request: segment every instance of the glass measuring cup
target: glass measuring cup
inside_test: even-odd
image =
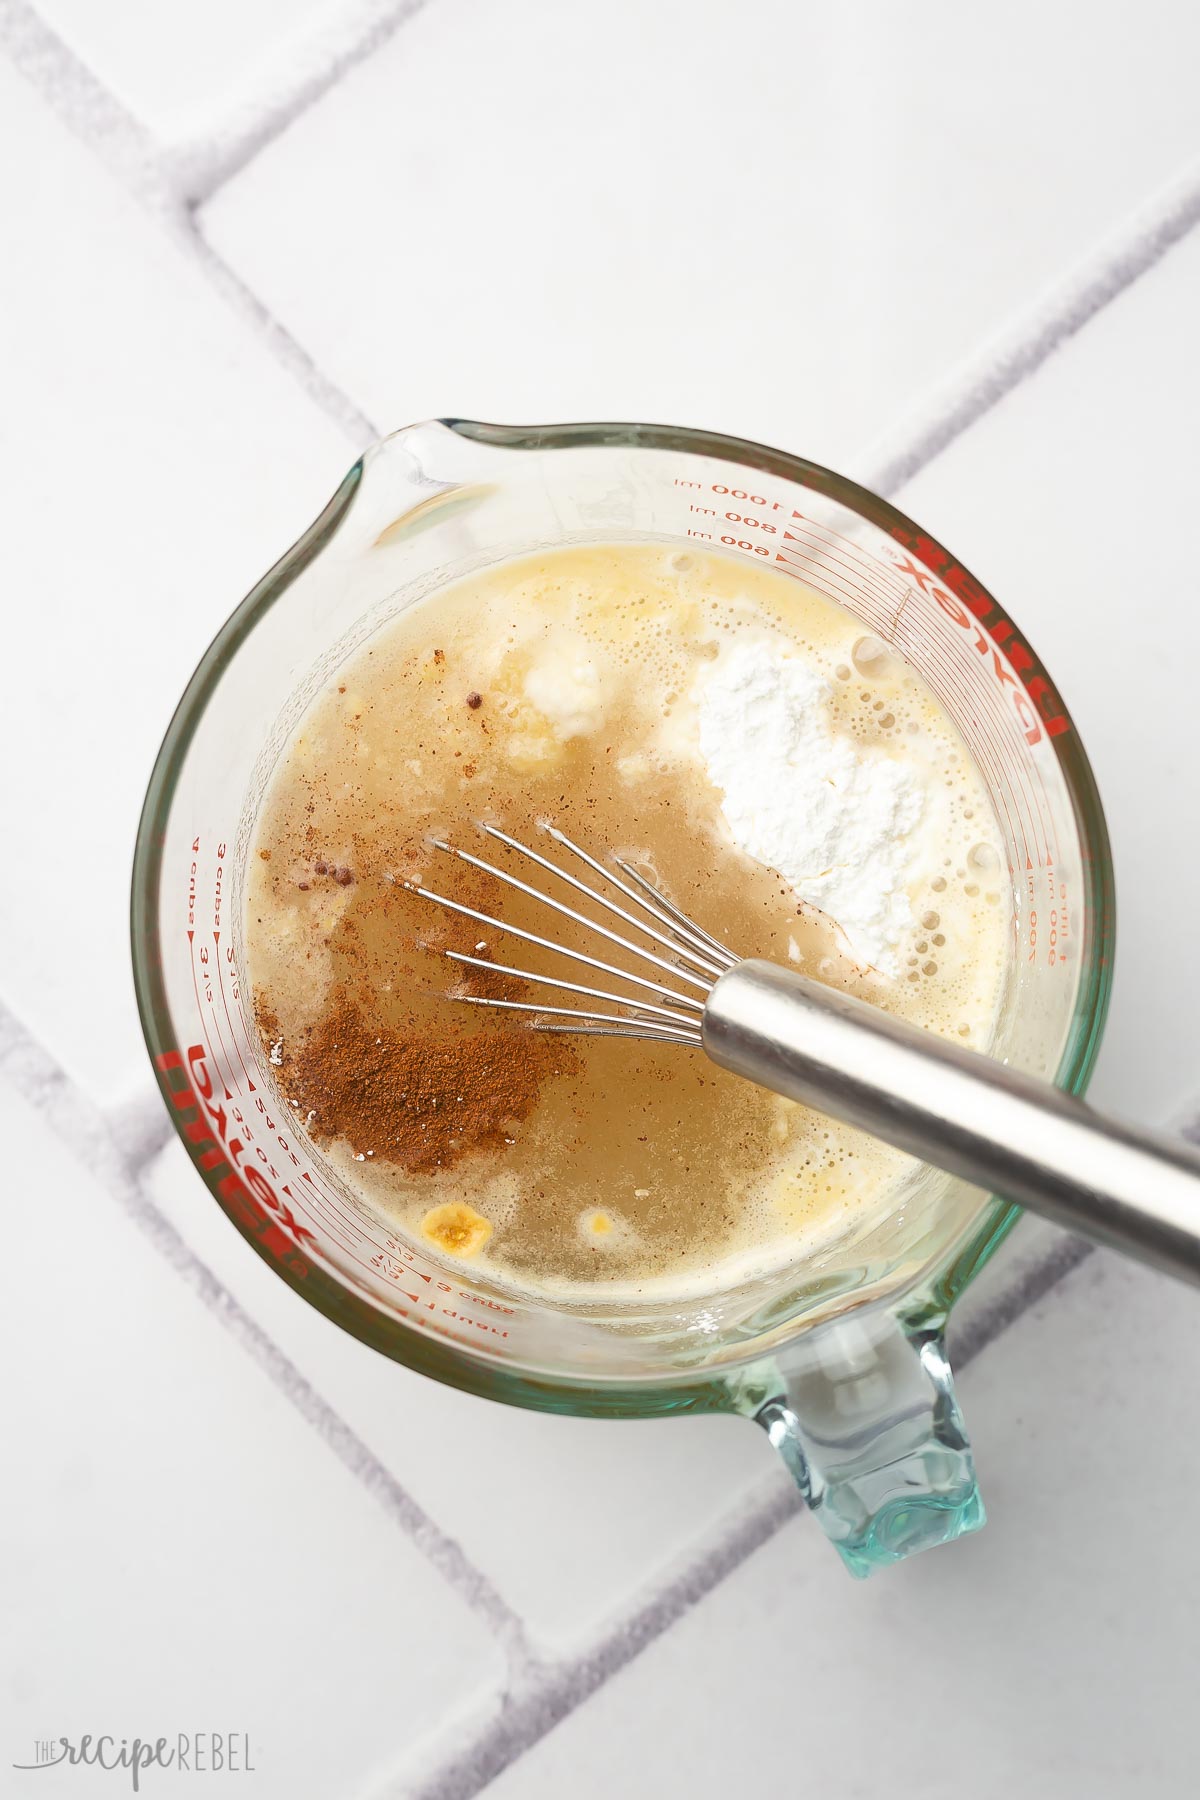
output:
[[[1046,672],[998,605],[944,549],[883,501],[829,471],[768,448],[703,432],[627,424],[506,428],[456,420],[420,424],[382,441],[353,468],[319,519],[233,614],[205,654],[175,714],[152,775],[135,850],[132,915],[134,976],[145,1035],[170,1113],[207,1187],[248,1241],[299,1294],[368,1344],[424,1373],[480,1395],[544,1410],[613,1417],[733,1410],[763,1425],[846,1563],[857,1575],[977,1527],[984,1517],[941,1335],[950,1305],[1015,1222],[1017,1209],[928,1169],[906,1193],[903,1212],[860,1219],[819,1259],[691,1302],[554,1307],[507,1293],[469,1264],[442,1264],[371,1211],[296,1128],[249,1026],[242,935],[243,872],[262,791],[309,702],[334,669],[385,620],[446,582],[507,557],[568,543],[647,541],[722,550],[795,577],[839,602],[916,667],[954,718],[986,781],[1007,843],[1015,951],[996,1052],[1077,1092],[1086,1081],[1106,1010],[1113,929],[1112,873],[1104,824],[1087,759]]]

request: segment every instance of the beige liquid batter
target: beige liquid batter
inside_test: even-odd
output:
[[[568,548],[496,567],[434,594],[387,624],[325,685],[275,772],[257,826],[247,887],[246,942],[258,1024],[284,1100],[347,1181],[416,1241],[487,1267],[493,1278],[544,1292],[717,1290],[748,1271],[804,1257],[863,1210],[895,1207],[913,1165],[897,1151],[716,1069],[699,1050],[530,1034],[523,1018],[447,1001],[462,974],[440,954],[446,946],[547,972],[564,972],[548,955],[441,912],[403,885],[416,880],[562,942],[596,946],[428,845],[438,835],[501,862],[508,853],[481,840],[473,822],[485,818],[546,852],[538,821],[549,819],[597,856],[614,849],[649,873],[681,908],[737,952],[784,961],[919,1024],[984,1049],[990,1041],[1011,948],[1011,912],[998,831],[979,775],[945,713],[909,666],[880,652],[847,611],[785,577],[721,555],[682,555],[663,545]],[[895,756],[919,772],[930,803],[907,890],[905,931],[890,976],[856,962],[836,922],[800,902],[785,880],[738,849],[699,747],[697,698],[708,672],[734,644],[766,633],[829,680],[829,720],[867,754]],[[483,976],[473,991],[531,995]]]

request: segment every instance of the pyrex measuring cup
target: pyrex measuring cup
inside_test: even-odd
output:
[[[998,1049],[1017,1065],[1081,1090],[1105,1015],[1113,926],[1112,876],[1103,821],[1088,763],[1046,671],[996,603],[940,546],[884,502],[826,470],[764,447],[701,432],[625,424],[518,429],[447,420],[401,431],[375,447],[349,474],[320,518],[235,612],[205,655],[178,708],[153,771],[135,853],[132,956],[144,1031],[171,1115],[208,1189],[251,1244],[300,1295],[367,1343],[422,1372],[484,1396],[554,1412],[631,1417],[701,1410],[741,1412],[766,1427],[819,1521],[856,1574],[976,1528],[984,1518],[941,1336],[949,1306],[1014,1223],[1017,1209],[928,1169],[895,1213],[859,1219],[829,1251],[802,1266],[689,1302],[554,1307],[507,1294],[469,1263],[442,1264],[375,1215],[294,1127],[248,1023],[241,921],[244,864],[260,796],[302,713],[330,672],[387,618],[441,584],[500,559],[571,542],[650,541],[718,549],[793,576],[838,601],[918,668],[956,722],[985,778],[1008,846],[1015,948]]]

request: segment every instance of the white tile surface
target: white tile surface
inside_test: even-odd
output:
[[[161,736],[195,662],[226,614],[317,513],[353,458],[352,448],[243,328],[152,219],[137,210],[24,81],[0,61],[0,113],[6,142],[21,148],[0,158],[0,224],[6,249],[0,327],[6,373],[0,421],[0,487],[4,492],[5,696],[0,725],[10,877],[0,886],[0,933],[6,945],[3,995],[94,1095],[111,1100],[146,1079],[148,1069],[133,1008],[127,951],[128,871],[140,803]]]
[[[192,116],[219,104],[226,92],[260,81],[269,86],[273,60],[284,54],[299,31],[336,8],[327,0],[169,0],[120,0],[120,4],[97,5],[94,0],[38,0],[38,12],[108,87],[163,138],[176,135]]]
[[[487,1790],[497,1800],[606,1800],[614,1794],[687,1794],[691,1800],[722,1800],[736,1792],[872,1797],[912,1789],[933,1800],[1126,1800],[1133,1794],[1188,1800],[1195,1794],[1193,1631],[1200,1583],[1190,1535],[1200,1468],[1200,1314],[1189,1291],[1096,1254],[1050,1301],[967,1370],[962,1384],[991,1518],[985,1532],[859,1585],[849,1582],[807,1518],[800,1517]]]
[[[763,1434],[745,1421],[724,1416],[653,1421],[597,1421],[531,1413],[459,1393],[389,1361],[336,1328],[286,1287],[243,1242],[212,1199],[175,1140],[153,1166],[147,1188],[188,1241],[417,1501],[435,1517],[526,1619],[539,1643],[563,1648],[574,1644],[633,1602],[638,1592],[691,1551],[704,1532],[764,1482],[788,1485]]]
[[[365,1350],[288,1292],[225,1222],[173,1141],[146,1175],[146,1190],[320,1397],[304,1418],[98,1185],[2,1087],[10,1224],[0,1417],[12,1518],[0,1535],[5,1767],[47,1732],[248,1729],[261,1799],[477,1792],[487,1760],[449,1789],[414,1775],[488,1731],[535,1745],[488,1790],[512,1800],[813,1790],[843,1800],[917,1786],[933,1800],[1192,1800],[1191,1696],[1200,1576],[1189,1534],[1200,1467],[1195,1299],[1096,1256],[971,1361],[959,1381],[992,1519],[984,1534],[858,1587],[801,1517],[540,1742],[555,1681],[575,1695],[641,1634],[636,1610],[752,1497],[789,1491],[764,1437],[730,1418],[610,1425],[514,1412],[443,1389]],[[201,225],[249,284],[331,380],[383,426],[453,409],[486,417],[653,416],[741,431],[847,467],[1061,278],[1200,149],[1194,98],[1200,12],[1178,0],[1122,5],[1018,0],[1001,14],[962,6],[643,0],[431,0],[204,208]],[[150,1091],[126,970],[126,878],[137,809],[161,731],[201,648],[244,591],[318,510],[355,452],[204,278],[169,222],[135,207],[0,55],[0,351],[7,371],[0,429],[8,672],[0,734],[9,879],[0,890],[1,996],[101,1104]],[[1114,829],[1123,918],[1116,1002],[1094,1095],[1134,1115],[1167,1119],[1200,1095],[1193,670],[1200,665],[1193,559],[1200,237],[1175,250],[900,496],[1011,608],[1059,679],[1095,760]],[[271,133],[403,0],[36,1],[37,10],[166,147],[165,176],[205,183]],[[499,1653],[460,1596],[322,1437],[339,1418],[530,1624],[540,1664],[499,1717]],[[1027,1224],[967,1299],[955,1337],[975,1345],[1012,1311],[1057,1235]],[[72,79],[37,47],[27,68],[70,115]],[[20,39],[30,0],[0,0],[0,44]],[[87,1786],[74,1771],[26,1777],[47,1795]]]
[[[1074,0],[1017,0],[999,15],[941,0],[914,10],[881,0],[834,6],[767,0],[735,12],[722,0],[681,7],[641,1],[438,0],[306,114],[206,208],[205,229],[318,359],[382,426],[453,411],[487,419],[639,418],[709,426],[764,439],[837,465],[1080,256],[1196,149],[1193,73],[1200,50],[1200,11],[1159,0],[1137,10],[1137,60],[1153,73],[1154,96],[1129,130],[1130,21],[1116,3],[1091,8],[1085,32]]]
[[[1113,1006],[1092,1097],[1135,1118],[1165,1120],[1200,1095],[1200,937],[1195,928],[1195,897],[1200,888],[1200,835],[1194,827],[1200,763],[1195,730],[1195,671],[1200,665],[1200,570],[1194,528],[1197,469],[1194,422],[1200,411],[1200,363],[1186,351],[1200,313],[1200,239],[1193,234],[901,493],[897,501],[965,561],[1025,631],[1055,677],[1093,761],[1114,844],[1119,920]]]
[[[6,1524],[2,1539],[4,1763],[32,1759],[35,1738],[91,1732],[154,1738],[182,1731],[249,1732],[257,1793],[320,1800],[351,1791],[425,1735],[433,1720],[483,1706],[501,1673],[495,1647],[456,1595],[130,1223],[117,1204],[50,1136],[38,1115],[0,1083],[0,1127],[6,1147],[7,1236],[0,1413],[6,1456]],[[96,1773],[66,1768],[0,1781],[6,1792],[78,1793]]]

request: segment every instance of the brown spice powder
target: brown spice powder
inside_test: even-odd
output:
[[[342,1137],[357,1155],[395,1164],[416,1175],[450,1167],[466,1156],[503,1149],[514,1125],[529,1117],[547,1080],[578,1068],[578,1053],[561,1038],[497,1022],[493,1029],[458,1021],[452,1001],[432,1028],[406,1038],[365,1017],[345,991],[336,992],[323,1015],[294,1048],[285,1046],[281,1055],[281,1086],[301,1121],[312,1111],[309,1133],[320,1145]],[[260,1024],[267,1025],[267,1011],[259,1007]]]

